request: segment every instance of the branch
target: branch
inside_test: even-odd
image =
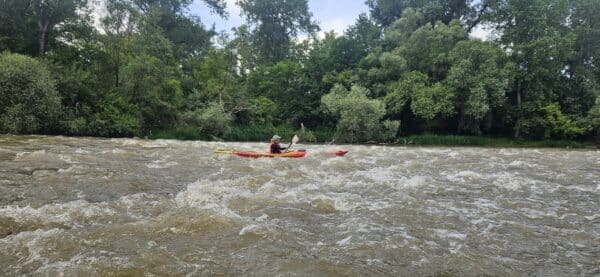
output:
[[[477,14],[476,18],[475,19],[469,26],[466,31],[468,32],[466,33],[471,33],[472,29],[477,26],[480,22],[484,13],[490,5],[490,2],[495,0],[491,0],[487,1],[483,1],[481,8]]]

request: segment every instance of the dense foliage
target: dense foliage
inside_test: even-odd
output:
[[[600,2],[596,0],[426,0],[366,0],[371,14],[362,14],[343,34],[327,33],[317,34],[319,27],[310,14],[307,0],[240,0],[236,2],[247,22],[228,35],[207,27],[187,10],[192,0],[104,0],[94,10],[91,0],[0,0],[0,132],[108,136],[143,136],[162,137],[172,133],[185,138],[252,140],[269,138],[271,132],[288,133],[304,123],[307,139],[347,142],[388,141],[419,134],[469,135],[564,139],[597,138],[600,134],[600,14]],[[204,0],[205,7],[226,18],[225,0]],[[472,37],[472,32],[482,26],[493,34],[487,42]]]

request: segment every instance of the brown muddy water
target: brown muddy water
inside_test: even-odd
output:
[[[244,276],[481,276],[553,276],[576,275],[591,276],[600,274],[600,150],[448,148],[414,148],[371,146],[348,146],[350,153],[345,158],[320,154],[331,146],[305,145],[309,155],[302,159],[251,159],[211,153],[216,148],[263,150],[269,146],[265,143],[226,143],[22,136],[0,136],[0,276],[69,276],[195,276],[199,275]]]

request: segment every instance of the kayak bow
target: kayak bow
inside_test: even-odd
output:
[[[349,151],[350,150],[327,150],[323,153],[337,156],[342,156],[346,155]]]

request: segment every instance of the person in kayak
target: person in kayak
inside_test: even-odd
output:
[[[286,147],[281,147],[280,143],[281,137],[277,135],[274,135],[271,140],[270,151],[271,154],[281,154],[282,152],[282,150],[286,150],[288,148]]]

